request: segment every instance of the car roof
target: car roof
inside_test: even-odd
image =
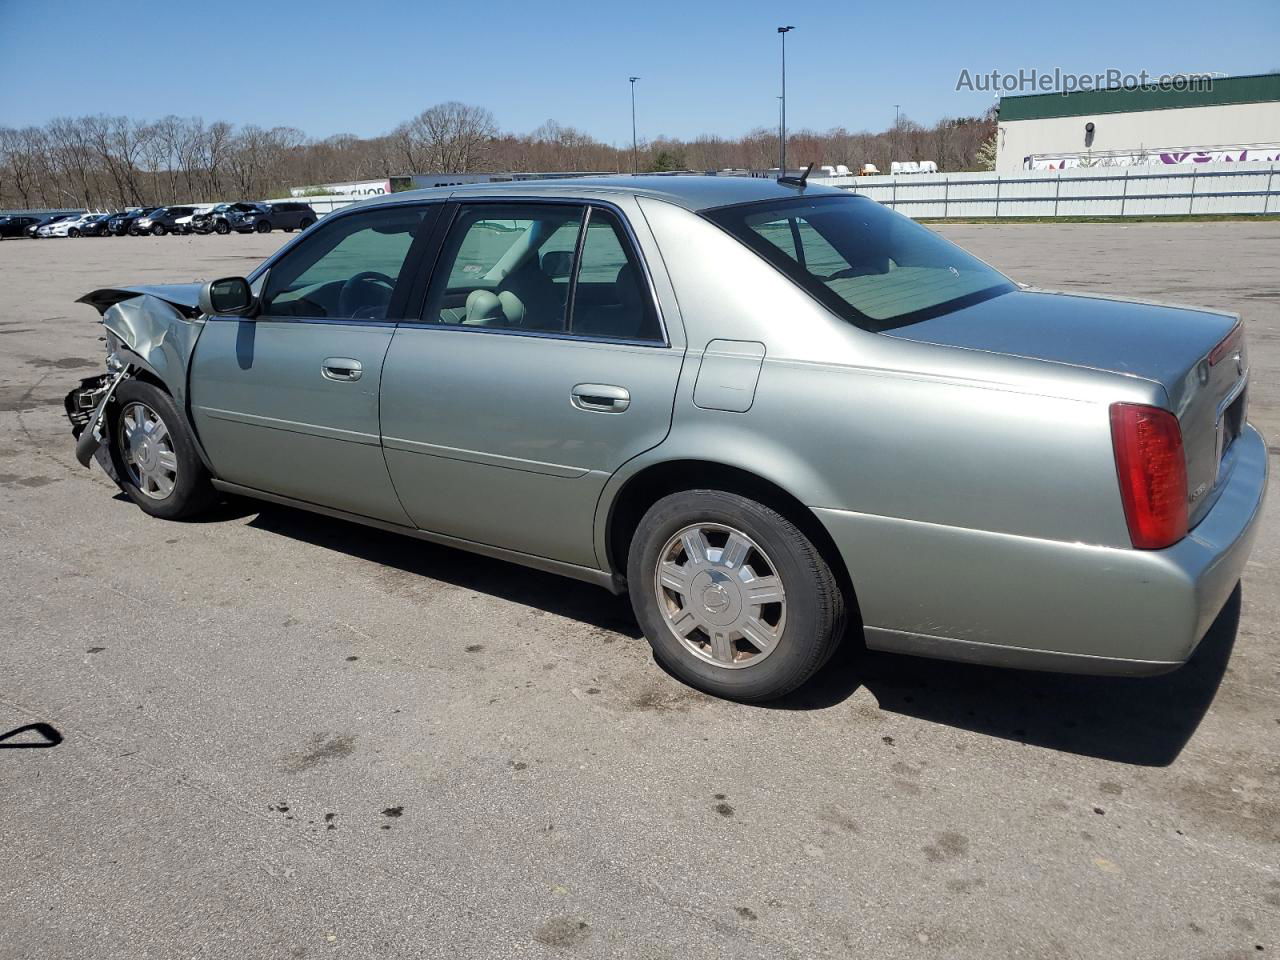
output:
[[[608,200],[623,195],[646,197],[669,202],[695,212],[728,205],[818,195],[849,195],[847,191],[814,184],[802,188],[769,178],[726,176],[621,176],[616,176],[494,182],[422,189],[371,198],[360,205],[449,197],[459,198],[544,197]]]

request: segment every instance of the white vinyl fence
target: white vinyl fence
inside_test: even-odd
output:
[[[1214,163],[1165,167],[1087,168],[1058,171],[1027,171],[1017,174],[974,173],[812,178],[813,182],[844,188],[878,201],[913,218],[1101,217],[1244,214],[1280,214],[1280,163]]]

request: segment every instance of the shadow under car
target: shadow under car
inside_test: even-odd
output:
[[[752,709],[816,710],[837,705],[865,686],[883,710],[1035,746],[1136,765],[1164,766],[1173,762],[1194,733],[1212,703],[1227,668],[1236,637],[1241,609],[1241,589],[1238,585],[1191,658],[1182,668],[1160,676],[1135,678],[1042,673],[867,651],[854,630],[830,661],[808,684],[786,697]],[[259,510],[249,526],[576,620],[638,640],[644,639],[627,600],[594,586],[474,554],[292,508],[239,501],[246,509],[228,509],[223,518]]]

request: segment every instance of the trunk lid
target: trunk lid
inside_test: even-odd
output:
[[[1248,359],[1239,318],[1233,314],[1102,297],[1025,290],[1013,292],[947,314],[884,332],[884,336],[1036,359],[1144,378],[1162,384],[1181,426],[1186,457],[1190,521],[1193,527],[1214,502],[1213,493],[1226,472],[1226,451],[1245,424]]]

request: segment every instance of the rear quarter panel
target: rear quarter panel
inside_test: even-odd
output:
[[[667,460],[692,454],[748,469],[780,484],[807,505],[1020,535],[1111,545],[1128,543],[1111,447],[1108,407],[1114,401],[1155,402],[1163,397],[1162,387],[1143,379],[967,349],[915,343],[864,331],[837,318],[745,247],[705,219],[662,202],[640,200],[670,274],[686,329],[689,351],[676,402],[672,434],[658,451]],[[695,407],[690,396],[707,343],[718,338],[763,342],[766,353],[752,405],[742,414]]]
[[[664,443],[628,464],[605,488],[605,504],[647,465],[691,458],[748,470],[784,488],[812,510],[835,540],[854,584],[868,636],[932,635],[1099,657],[1114,656],[1113,636],[1081,625],[1110,617],[1123,631],[1148,592],[1174,627],[1194,612],[1160,600],[1172,595],[1144,572],[1153,560],[1130,549],[1111,446],[1109,407],[1112,402],[1166,403],[1163,387],[1148,379],[964,348],[915,343],[864,331],[835,317],[731,237],[698,216],[656,201],[641,201],[671,276],[689,342],[670,435]],[[706,410],[693,404],[693,390],[708,341],[724,338],[764,343],[766,353],[752,403],[745,412]],[[598,552],[603,557],[607,510],[597,521]],[[1124,655],[1159,659],[1161,651],[1132,648]]]

